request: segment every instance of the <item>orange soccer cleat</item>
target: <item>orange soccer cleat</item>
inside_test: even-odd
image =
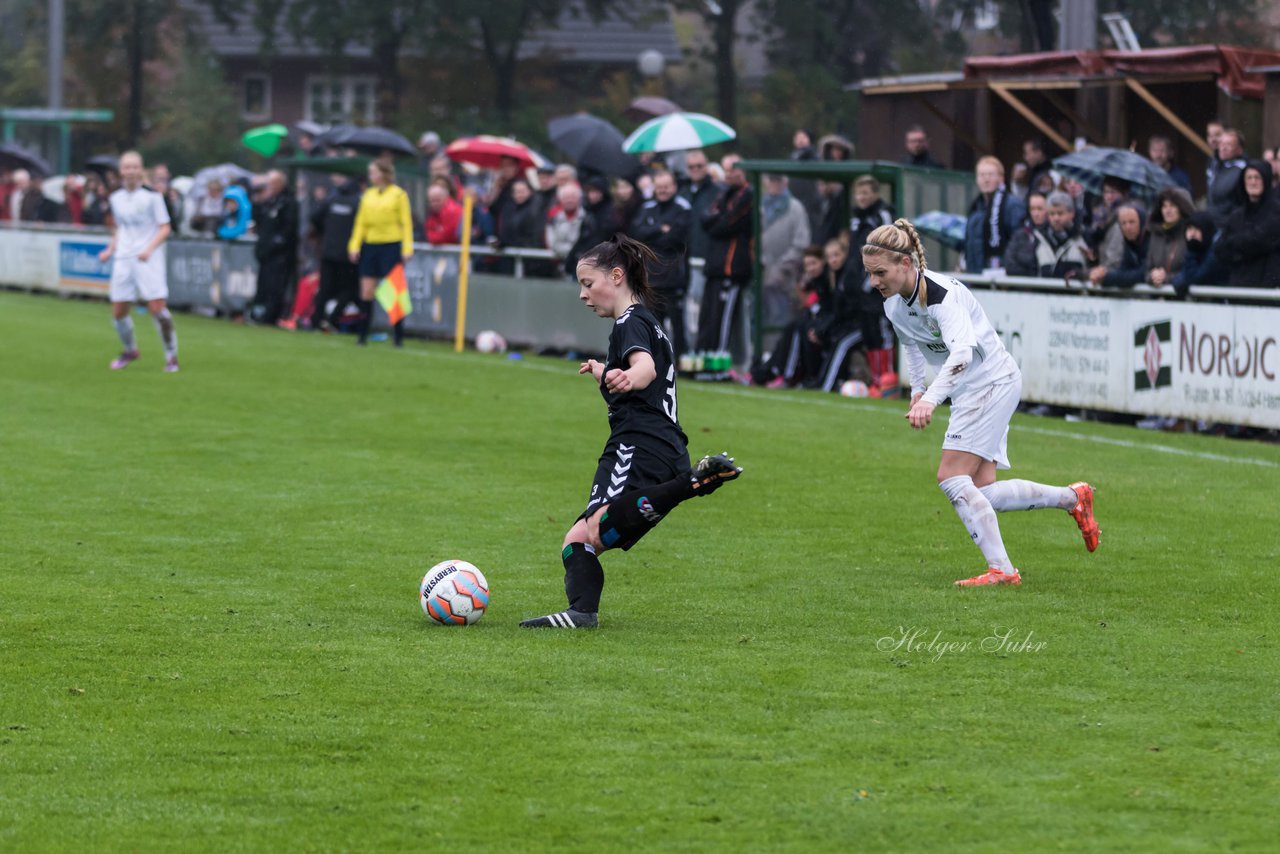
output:
[[[955,586],[967,587],[978,586],[1008,585],[1019,586],[1021,582],[1020,573],[1015,569],[1011,574],[1007,574],[996,568],[990,568],[986,573],[954,582]]]
[[[1074,507],[1069,510],[1070,515],[1074,518],[1083,536],[1086,547],[1089,552],[1094,552],[1100,541],[1100,530],[1093,513],[1093,502],[1095,490],[1091,485],[1085,482],[1077,482],[1069,486],[1076,493],[1078,500]]]

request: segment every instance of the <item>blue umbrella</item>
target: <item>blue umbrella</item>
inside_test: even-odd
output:
[[[959,251],[964,250],[964,238],[966,227],[966,218],[961,215],[936,210],[921,214],[912,220],[912,224],[921,236],[933,238],[947,248]]]
[[[1131,192],[1150,198],[1164,188],[1176,186],[1166,171],[1145,157],[1125,149],[1101,147],[1093,147],[1064,155],[1054,160],[1054,167],[1067,177],[1077,181],[1092,193],[1101,194],[1104,178],[1110,177],[1124,180],[1130,184]]]

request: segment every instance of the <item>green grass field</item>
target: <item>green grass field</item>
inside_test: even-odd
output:
[[[1098,486],[1103,545],[1090,556],[1069,516],[1056,510],[1002,516],[1007,546],[1025,576],[1022,589],[958,590],[950,583],[985,567],[934,481],[942,425],[916,435],[904,424],[902,403],[683,384],[679,411],[695,454],[729,449],[747,469],[742,480],[680,508],[630,554],[608,554],[601,630],[527,632],[518,620],[562,607],[560,538],[582,507],[607,429],[601,399],[573,363],[539,358],[518,362],[414,342],[403,351],[179,315],[183,373],[165,376],[150,320],[137,318],[144,359],[121,373],[106,369],[118,349],[105,305],[0,292],[6,340],[0,391],[0,850],[409,850],[1174,851],[1275,850],[1280,676],[1276,637],[1280,552],[1275,513],[1280,447],[1017,416],[1009,443],[1017,475],[1059,484],[1086,477]],[[430,626],[417,605],[417,583],[430,565],[455,556],[477,563],[492,584],[490,613],[466,630]]]

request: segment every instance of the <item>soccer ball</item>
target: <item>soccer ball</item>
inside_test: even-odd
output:
[[[859,380],[848,380],[841,385],[840,390],[840,394],[845,397],[865,398],[869,396],[870,391],[866,383]]]
[[[472,564],[462,560],[447,560],[432,567],[424,576],[420,585],[420,603],[424,612],[432,621],[444,625],[469,625],[478,621],[483,615],[489,603],[489,587],[485,578],[479,569]]]
[[[475,347],[478,352],[485,353],[505,352],[507,348],[507,344],[504,338],[497,332],[490,330],[485,330],[478,333],[475,340]]]

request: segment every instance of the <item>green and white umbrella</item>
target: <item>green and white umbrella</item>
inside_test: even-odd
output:
[[[623,151],[633,154],[644,152],[662,152],[697,149],[736,138],[735,130],[714,117],[699,113],[675,112],[648,120],[623,141]]]

